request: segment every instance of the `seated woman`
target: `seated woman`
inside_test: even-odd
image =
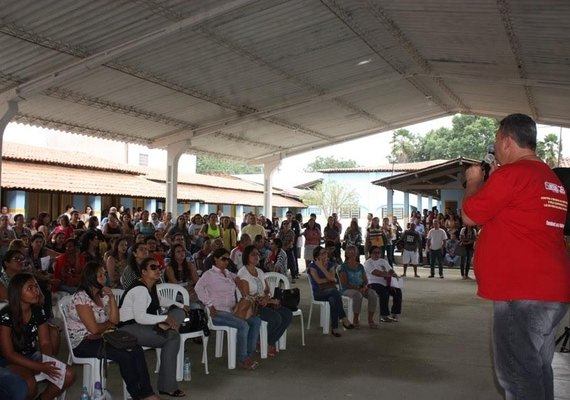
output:
[[[359,316],[361,312],[362,302],[363,297],[368,299],[368,323],[370,328],[375,329],[379,327],[374,321],[374,314],[376,310],[378,300],[378,296],[374,290],[369,290],[367,277],[363,265],[359,263],[357,257],[358,252],[356,245],[347,245],[345,252],[345,262],[339,267],[339,275],[342,291],[342,295],[349,297],[353,300],[353,305],[354,319],[353,324],[357,329],[359,326]]]
[[[84,233],[81,239],[81,253],[87,262],[96,262],[102,265],[103,261],[100,251],[100,242],[96,232],[91,230]]]
[[[78,291],[74,294],[66,312],[71,345],[74,353],[77,357],[98,357],[102,344],[101,334],[108,329],[116,327],[119,322],[119,310],[114,296],[111,289],[105,286],[106,273],[104,268],[95,262],[89,262],[83,271]],[[127,389],[133,399],[158,399],[153,392],[143,350],[139,345],[131,350],[118,349],[112,346],[106,345],[106,357],[118,363],[121,375],[126,384]]]
[[[23,263],[25,258],[22,252],[18,250],[8,250],[8,252],[6,253],[2,262],[3,270],[0,274],[0,301],[8,301],[8,289],[9,283],[12,277],[19,273],[24,272],[24,267]]]
[[[53,356],[47,319],[42,309],[38,304],[40,300],[40,290],[37,282],[31,274],[23,273],[17,273],[10,281],[8,292],[9,305],[0,311],[0,367],[7,367],[26,381],[28,388],[28,399],[36,399],[38,388],[34,376],[42,372],[54,378],[60,377],[60,371],[53,363],[42,359],[42,355]],[[71,367],[66,367],[64,373],[64,382],[61,389],[50,381],[39,397],[43,400],[50,400],[54,399],[70,387],[75,379],[75,373]]]
[[[137,242],[131,247],[132,251],[128,258],[128,264],[120,278],[120,281],[124,289],[131,287],[134,282],[138,280],[140,276],[137,271],[139,270],[143,260],[148,258],[148,250],[147,246],[144,242]]]
[[[335,266],[334,262],[329,262],[327,252],[321,245],[314,249],[313,255],[314,261],[309,265],[308,274],[313,293],[314,299],[318,301],[328,301],[330,305],[331,334],[336,337],[342,336],[338,331],[339,320],[342,320],[343,327],[346,329],[353,329],[354,327],[347,318],[344,309],[341,295],[336,286]]]
[[[54,279],[59,282],[59,290],[71,294],[75,293],[80,282],[83,269],[86,263],[84,256],[79,253],[79,245],[76,239],[67,239],[65,243],[65,253],[56,258],[54,266]]]
[[[274,238],[271,242],[271,253],[268,258],[268,261],[266,265],[269,271],[282,273],[287,277],[287,256],[286,252],[282,248],[282,240],[278,238]]]
[[[194,288],[198,280],[198,274],[194,264],[187,261],[186,254],[186,250],[182,244],[174,244],[171,249],[170,256],[166,264],[166,280],[170,283],[175,283],[184,284],[188,291],[192,302],[198,302],[198,297]]]
[[[127,238],[123,237],[115,240],[113,243],[112,249],[106,260],[106,265],[110,280],[110,284],[112,288],[122,288],[120,280],[123,273],[127,267],[128,263],[128,258],[127,254],[128,246],[128,242]]]
[[[167,314],[160,315],[161,307],[168,307],[173,304],[166,304],[164,299],[159,299],[156,285],[160,279],[160,265],[152,258],[148,257],[143,260],[137,272],[139,279],[134,282],[131,287],[127,288],[121,299],[120,306],[120,328],[136,336],[140,345],[149,347],[162,349],[158,379],[158,390],[160,394],[176,397],[184,397],[185,393],[177,388],[176,376],[177,356],[180,344],[180,336],[177,330],[186,316],[185,310],[178,307],[171,307]]]
[[[364,266],[369,284],[368,287],[376,292],[379,298],[380,310],[380,322],[398,322],[402,304],[402,293],[401,289],[392,285],[392,281],[400,279],[399,277],[385,259],[381,258],[381,251],[380,247],[372,246],[369,251],[371,256],[364,264]],[[390,295],[394,298],[390,316],[389,299]]]
[[[214,324],[233,327],[237,329],[237,358],[241,368],[252,370],[257,368],[259,364],[254,359],[261,321],[259,317],[253,316],[246,320],[240,319],[231,312],[236,304],[236,285],[239,281],[238,277],[226,269],[230,260],[229,253],[225,248],[221,247],[213,251],[214,264],[212,268],[203,273],[195,288],[199,298],[209,309],[211,319]]]
[[[268,356],[272,357],[277,355],[277,342],[291,323],[292,317],[292,311],[285,307],[281,307],[278,300],[272,299],[269,294],[270,290],[265,278],[265,274],[261,269],[257,267],[259,260],[259,252],[253,244],[246,247],[242,256],[244,266],[238,272],[239,282],[238,286],[243,296],[251,296],[258,297],[261,308],[260,314],[260,318],[264,321],[268,322]]]

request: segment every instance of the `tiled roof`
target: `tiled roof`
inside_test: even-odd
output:
[[[48,148],[21,144],[9,142],[4,142],[2,148],[2,160],[9,160],[28,161],[44,165],[48,164],[75,167],[86,167],[92,169],[123,172],[134,174],[140,174],[142,170],[138,167],[125,164],[116,163],[100,158],[94,157],[90,154],[83,152],[69,151],[56,148]]]
[[[447,162],[449,160],[429,160],[431,161],[426,161],[410,163],[403,163],[385,164],[376,166],[368,167],[341,168],[323,169],[317,170],[322,173],[351,173],[374,172],[404,172],[415,171]]]
[[[19,161],[2,161],[2,188],[9,189],[75,193],[99,195],[118,195],[128,197],[156,198],[161,199],[165,197],[165,184],[153,181],[139,175],[109,171],[87,169]],[[264,202],[263,192],[253,192],[232,188],[214,187],[190,184],[178,184],[178,201],[198,201],[213,204],[239,204],[255,206],[262,206]],[[279,207],[305,207],[302,202],[276,194],[272,196],[273,205]]]

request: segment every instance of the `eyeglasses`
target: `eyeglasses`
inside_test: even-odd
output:
[[[23,257],[14,257],[10,260],[21,262],[22,262],[26,259]]]
[[[152,264],[148,266],[148,268],[154,271],[160,269],[160,265],[154,264]]]
[[[221,257],[220,260],[226,262],[230,260],[230,258],[228,257]]]

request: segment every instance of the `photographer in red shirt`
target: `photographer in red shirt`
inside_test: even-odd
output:
[[[536,154],[536,123],[524,114],[512,114],[501,120],[495,141],[496,163],[492,163],[490,178],[485,182],[481,166],[472,166],[466,172],[467,183],[462,213],[464,223],[468,225],[482,225],[481,231],[475,252],[474,269],[478,285],[478,295],[494,301],[493,340],[496,375],[505,392],[506,399],[554,399],[552,362],[558,326],[568,310],[570,299],[570,263],[564,240],[564,232],[568,203],[565,188],[552,170]]]

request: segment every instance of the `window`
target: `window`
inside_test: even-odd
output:
[[[351,219],[353,218],[360,219],[360,207],[357,205],[349,205],[351,206],[347,206],[341,207],[340,212],[340,218],[345,219]]]
[[[393,213],[392,215],[397,217],[400,220],[404,219],[403,218],[403,211],[404,211],[403,207],[393,207]],[[382,210],[382,218],[384,218],[388,216],[388,209],[385,207],[383,207]]]
[[[138,165],[141,166],[148,166],[149,164],[149,155],[144,153],[139,153],[139,161]]]

